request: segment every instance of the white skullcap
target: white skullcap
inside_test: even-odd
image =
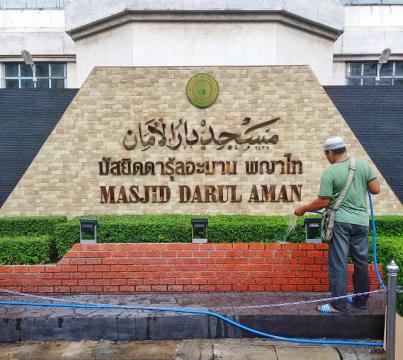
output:
[[[334,150],[345,147],[346,146],[342,138],[340,137],[334,137],[326,140],[324,144],[324,150]]]

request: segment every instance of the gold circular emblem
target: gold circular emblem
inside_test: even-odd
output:
[[[186,91],[187,96],[190,102],[195,106],[201,108],[206,108],[214,104],[218,96],[219,89],[217,81],[211,76],[207,74],[203,73],[199,73],[190,78],[187,84]]]

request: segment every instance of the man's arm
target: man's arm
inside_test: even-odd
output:
[[[330,204],[331,200],[330,198],[318,198],[307,204],[297,208],[294,212],[294,214],[298,216],[302,216],[307,212],[317,211],[322,209],[326,207]]]
[[[380,184],[378,180],[376,179],[369,181],[367,185],[369,192],[373,194],[379,194],[380,192]]]

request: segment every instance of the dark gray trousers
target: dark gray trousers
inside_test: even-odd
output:
[[[354,289],[354,293],[359,293],[369,291],[368,254],[368,235],[369,227],[339,222],[335,222],[332,239],[329,248],[329,258],[328,262],[329,268],[329,280],[332,297],[335,297],[347,295],[348,265],[348,252],[350,254],[354,264],[353,283]],[[331,305],[335,308],[342,311],[346,311],[347,303],[345,299],[332,301]],[[356,304],[361,306],[366,305],[368,295],[353,298]]]

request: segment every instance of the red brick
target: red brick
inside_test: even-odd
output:
[[[200,291],[207,292],[211,292],[216,290],[216,286],[214,285],[200,285]]]
[[[320,250],[326,250],[327,252],[328,248],[328,244],[324,243],[320,244],[316,244],[315,246],[315,249]]]
[[[184,289],[182,290],[186,291],[190,291],[189,292],[195,291],[195,292],[200,290],[198,285],[184,285]]]
[[[102,293],[102,286],[87,286],[87,292],[96,293]]]
[[[45,268],[45,272],[59,272],[61,269],[62,268],[61,265],[46,265]]]
[[[115,292],[119,292],[119,286],[103,286],[103,291],[104,293]]]
[[[192,279],[190,278],[178,278],[180,279],[175,279],[175,284],[184,285],[188,285],[192,284]]]
[[[103,265],[117,265],[121,262],[119,261],[127,260],[123,258],[102,258],[101,261]]]
[[[177,252],[175,251],[161,251],[161,257],[165,257],[163,258],[170,257],[175,257],[177,256]],[[191,253],[191,251],[188,252]]]
[[[78,285],[94,285],[94,280],[92,279],[79,279],[78,281]]]
[[[264,291],[265,286],[263,285],[249,285],[249,291]]]
[[[22,286],[21,288],[21,292],[26,293],[36,293],[38,290],[37,286]]]
[[[288,279],[286,278],[276,278],[274,279],[273,280],[273,284],[276,285],[282,284],[283,285],[288,284]]]
[[[102,274],[102,277],[105,279],[119,278],[119,273],[115,272],[106,272]]]
[[[280,285],[265,285],[264,290],[267,291],[280,291],[281,288]]]
[[[266,251],[262,251],[257,254],[260,254],[260,256],[265,257],[273,257],[274,253],[274,251],[272,250],[264,250]]]
[[[324,255],[323,251],[307,251],[307,256],[308,258],[313,257],[318,258],[322,258]]]
[[[304,257],[299,260],[299,262],[302,264],[315,264],[315,260],[317,261],[322,259],[316,258],[317,259],[313,258]],[[327,264],[327,260],[326,258],[326,262]]]
[[[38,286],[38,292],[41,293],[50,293],[54,292],[54,287],[50,286]]]
[[[62,272],[66,273],[67,272],[76,272],[77,270],[77,265],[62,265]]]
[[[321,283],[321,279],[319,278],[305,278],[304,280],[305,284],[310,285],[320,285]]]
[[[124,292],[135,292],[135,286],[119,286],[119,291]]]
[[[141,265],[128,265],[127,267],[127,271],[130,272],[134,272],[143,271],[143,266]]]
[[[111,271],[114,272],[112,271],[122,272],[126,271],[127,268],[126,265],[111,265]]]
[[[86,273],[86,278],[89,279],[98,279],[102,278],[102,273],[100,272],[89,272],[91,273]]]
[[[65,286],[74,286],[78,284],[78,280],[62,280],[62,285]]]
[[[70,273],[70,278],[73,279],[81,279],[86,278],[86,274],[88,273],[82,273],[78,272],[76,273]]]
[[[306,257],[306,251],[299,250],[297,251],[292,251],[290,252],[290,256],[293,258],[299,258]]]
[[[283,258],[283,264],[295,264],[299,262],[300,261],[296,258]]]
[[[70,286],[56,286],[54,290],[55,290],[56,293],[70,293]]]
[[[306,271],[322,271],[322,269],[321,265],[306,265],[305,268]]]
[[[165,285],[153,285],[151,286],[152,290],[153,291],[162,292],[166,292],[167,290],[167,286]]]
[[[14,268],[14,272],[17,273],[27,273],[29,272],[29,268],[31,268],[27,265],[15,265]]]
[[[190,250],[180,250],[176,251],[176,256],[179,257],[191,257],[193,256],[193,252]]]
[[[77,268],[78,271],[81,272],[93,272],[94,270],[94,266],[92,265],[78,265]]]
[[[96,272],[109,272],[110,270],[110,266],[108,265],[94,265],[94,269],[92,269]]]
[[[249,249],[252,250],[264,250],[265,248],[265,244],[263,243],[251,243],[253,244],[249,244]]]
[[[117,262],[115,261],[112,263],[111,261],[110,264],[116,264],[129,265],[136,264],[138,263],[138,259],[128,258],[119,258]],[[107,260],[117,260],[115,259],[104,259]],[[105,264],[107,264],[106,261]]]
[[[241,257],[243,253],[243,251],[239,250],[229,250],[224,252],[226,253],[224,254],[222,254],[222,256],[231,257]]]
[[[216,287],[216,291],[222,292],[226,292],[231,291],[232,286],[230,285],[217,285]]]
[[[143,281],[142,279],[127,279],[127,285],[131,286],[132,285],[140,285],[144,282]]]
[[[282,245],[280,244],[270,243],[266,243],[265,246],[266,250],[281,250]]]
[[[168,291],[178,292],[183,291],[183,285],[168,285]]]
[[[110,279],[94,279],[94,285],[110,285]]]
[[[89,265],[96,265],[101,264],[103,259],[97,258],[87,258],[86,260],[85,258],[85,263]]]
[[[281,285],[281,291],[296,291],[297,289],[297,285]]]
[[[301,250],[314,250],[315,248],[314,244],[298,244],[298,249]]]
[[[241,292],[242,291],[248,291],[248,286],[246,285],[233,285],[232,288],[233,291]]]
[[[322,258],[311,258],[315,260],[315,264],[327,264],[328,262],[328,258],[326,257]]]
[[[145,251],[143,256],[146,257],[161,257],[161,252],[159,251],[155,251],[156,250],[152,251]],[[176,252],[175,253],[176,255]]]
[[[201,250],[199,251],[193,251],[192,253],[193,257],[209,257],[209,251],[205,251]]]
[[[273,283],[273,279],[271,278],[255,278],[254,282],[256,283],[254,284],[267,285],[271,284]]]
[[[69,264],[74,265],[85,265],[86,259],[81,259],[77,258],[75,259],[71,259],[69,262]]]
[[[290,285],[299,285],[297,284],[301,285],[306,283],[304,278],[290,278],[288,281]]]
[[[235,250],[248,250],[248,244],[246,243],[233,243],[232,246],[233,244],[232,248]]]
[[[70,289],[71,292],[77,293],[81,293],[86,292],[86,286],[71,286]]]
[[[136,291],[141,292],[148,292],[152,291],[152,290],[151,286],[141,285],[137,286],[136,287]]]
[[[52,279],[48,279],[50,280],[43,280],[38,283],[38,285],[51,286],[58,286],[62,285],[62,280]]]
[[[284,250],[297,250],[298,248],[298,244],[282,244],[281,248]]]
[[[122,286],[127,285],[127,280],[125,279],[111,279],[111,280],[110,284],[113,285],[117,285]]]
[[[66,273],[62,272],[60,273],[55,273],[54,276],[55,279],[68,279],[70,278],[70,274],[68,272]]]
[[[31,273],[40,272],[44,272],[45,270],[45,266],[43,265],[30,265],[29,268],[29,272]]]

